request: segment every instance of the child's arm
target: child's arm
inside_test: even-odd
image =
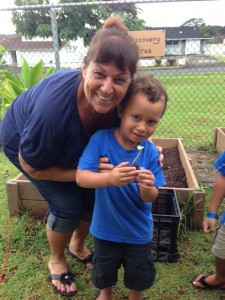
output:
[[[220,206],[222,202],[225,197],[225,175],[219,174],[217,178],[214,186],[213,189],[210,201],[208,212],[216,215]],[[215,229],[215,227],[217,220],[218,219],[214,218],[206,217],[206,218],[203,223],[203,230],[206,232],[213,232]]]
[[[76,181],[79,186],[86,188],[100,188],[113,185],[118,186],[122,186],[127,184],[131,182],[136,179],[137,176],[140,171],[136,170],[136,168],[131,166],[128,167],[128,162],[124,162],[115,167],[111,171],[103,173],[98,173],[87,170],[85,170],[77,169],[76,177]]]
[[[140,190],[140,196],[143,201],[148,202],[154,202],[156,199],[158,195],[158,189],[154,186],[155,178],[151,171],[147,170],[143,169],[145,170],[141,170],[139,174],[137,179],[139,188]]]

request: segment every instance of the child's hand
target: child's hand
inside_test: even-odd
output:
[[[137,168],[133,166],[128,166],[129,163],[127,162],[123,162],[116,166],[110,173],[110,181],[111,185],[120,186],[126,185],[127,184],[135,180],[137,177],[140,171],[135,169]]]
[[[203,223],[203,231],[206,233],[211,233],[215,231],[217,220],[210,218],[206,218]]]
[[[153,186],[154,186],[155,178],[151,171],[143,169],[139,172],[138,178],[137,176],[138,185],[140,189],[147,192],[152,190]]]

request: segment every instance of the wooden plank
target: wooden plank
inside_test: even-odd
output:
[[[19,210],[20,207],[19,206],[20,200],[18,192],[18,189],[17,182],[13,182],[7,181],[6,184],[6,188],[8,203],[8,207],[10,216],[13,216],[17,214]]]
[[[205,192],[201,191],[194,191],[193,198],[193,202],[194,208],[192,212],[191,221],[191,229],[200,230],[202,229],[203,219],[204,221],[205,207],[205,196],[206,198]]]
[[[32,184],[31,182],[27,180],[22,180],[24,181],[18,181],[18,191],[20,199],[24,200],[28,199],[32,199],[38,201],[44,201],[44,198],[42,196]]]
[[[219,153],[223,153],[221,152],[225,151],[225,127],[217,127],[219,128],[215,128],[214,133],[214,145]]]
[[[178,149],[180,157],[181,162],[183,167],[185,171],[187,181],[189,189],[190,188],[197,189],[198,191],[199,187],[199,186],[196,178],[192,168],[190,162],[188,158],[185,150],[183,144],[179,138],[178,143]]]
[[[21,202],[24,208],[25,208],[29,211],[31,215],[36,217],[39,218],[43,218],[47,216],[49,210],[46,201],[39,201],[35,200],[31,199],[33,200],[21,200]]]
[[[213,143],[214,147],[216,147],[217,140],[217,136],[218,128],[215,128],[214,130]]]
[[[218,128],[217,137],[217,148],[219,152],[221,152],[225,151],[225,128]]]
[[[157,146],[160,146],[164,148],[164,149],[168,149],[173,148],[178,146],[178,140],[180,139],[174,138],[151,138],[153,139],[149,139]]]

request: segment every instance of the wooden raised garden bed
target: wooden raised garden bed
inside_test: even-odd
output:
[[[190,193],[193,193],[193,199],[194,207],[191,220],[192,222],[191,228],[195,229],[199,229],[201,228],[204,215],[205,195],[205,192],[201,190],[199,186],[186,153],[183,146],[181,139],[176,138],[159,139],[155,138],[151,140],[158,146],[162,146],[164,150],[172,148],[177,148],[182,166],[185,172],[187,187],[183,188],[178,185],[173,187],[165,187],[165,189],[171,188],[175,190],[178,200],[183,202],[187,200]],[[7,191],[8,202],[9,212],[11,216],[24,209],[29,210],[30,214],[34,216],[39,218],[43,218],[48,212],[48,208],[46,203],[43,198],[40,194],[26,178],[20,173],[16,178],[10,180],[6,183]],[[166,161],[166,156],[164,159],[164,164]]]
[[[205,200],[205,193],[199,186],[193,170],[185,150],[181,139],[177,138],[153,138],[152,140],[156,146],[160,146],[163,147],[165,153],[167,149],[177,148],[179,156],[180,162],[182,166],[185,173],[186,181],[186,187],[181,186],[178,178],[177,184],[171,187],[165,187],[165,189],[171,188],[175,190],[179,202],[186,202],[192,194],[192,202],[194,207],[192,212],[191,221],[191,229],[201,229],[204,216]],[[166,165],[166,152],[165,155],[163,164]],[[173,170],[173,164],[170,169]],[[163,174],[166,174],[165,170]]]
[[[214,145],[218,152],[221,153],[224,151],[225,151],[225,127],[217,127],[216,129],[215,127],[214,134]]]
[[[21,172],[18,176],[11,180],[7,181],[6,186],[8,202],[9,212],[10,216],[16,215],[19,211],[29,210],[30,214],[38,218],[44,218],[48,212],[48,207],[46,202],[42,196],[25,176]]]

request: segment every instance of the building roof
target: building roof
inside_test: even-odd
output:
[[[21,35],[11,34],[0,34],[0,45],[3,45],[6,50],[53,50],[53,41],[22,41],[22,37]],[[62,46],[63,48],[66,44],[66,42],[62,42],[61,48]]]
[[[147,27],[146,30],[165,30],[166,37],[166,40],[177,40],[196,39],[209,39],[206,37],[201,33],[200,32],[198,28],[193,26],[181,26],[179,27]]]

